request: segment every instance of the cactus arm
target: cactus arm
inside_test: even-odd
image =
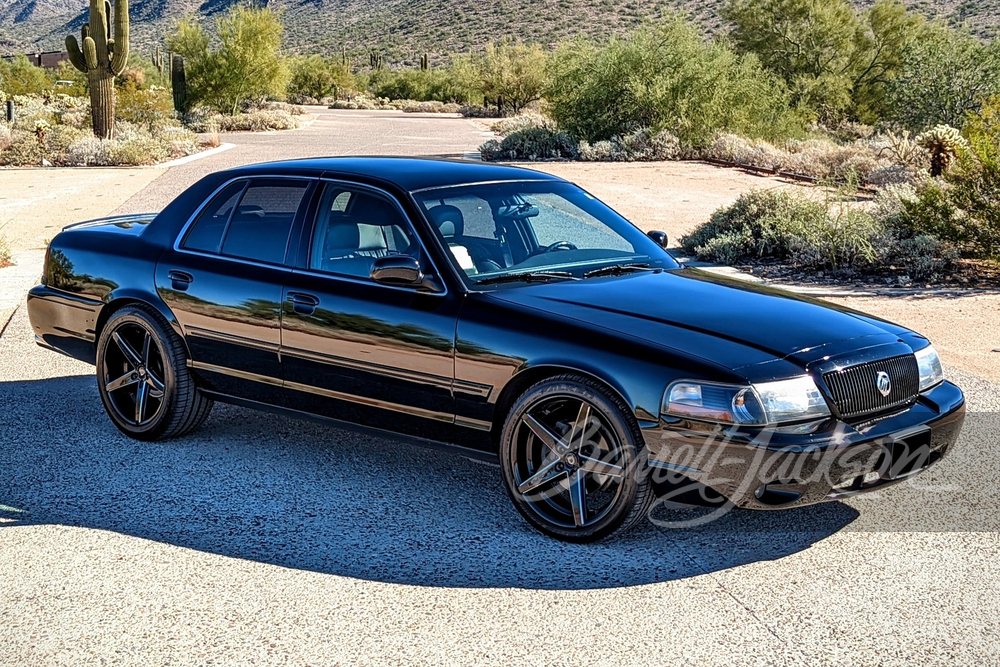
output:
[[[86,73],[88,69],[85,58],[79,46],[77,39],[72,35],[66,36],[66,45],[69,58],[72,65],[81,72]]]
[[[86,64],[89,70],[97,69],[99,65],[97,54],[97,47],[94,39],[88,36],[84,41],[83,51]]]
[[[108,61],[108,27],[106,9],[106,0],[92,0],[90,6],[90,17],[91,37],[96,48],[97,65],[94,65],[95,68],[100,65],[106,65]],[[85,56],[86,54],[86,39],[85,41]],[[88,65],[91,64],[88,57]]]
[[[121,74],[126,68],[129,51],[129,23],[128,0],[115,0],[114,23],[114,51],[110,65],[110,69],[116,76]]]

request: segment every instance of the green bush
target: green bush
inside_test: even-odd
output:
[[[217,49],[209,49],[210,39],[205,30],[192,19],[181,19],[167,40],[168,48],[184,57],[188,96],[191,104],[206,104],[223,113],[236,114],[248,101],[264,98],[284,98],[289,74],[287,64],[280,54],[283,29],[280,19],[280,12],[267,7],[259,8],[235,5],[217,20],[217,31],[220,43]]]
[[[0,91],[4,92],[8,98],[17,95],[40,95],[50,93],[54,85],[54,80],[48,70],[32,65],[24,55],[19,55],[10,62],[0,58]]]
[[[680,145],[678,138],[666,131],[655,132],[648,129],[639,129],[620,137],[613,137],[609,140],[597,142],[592,145],[585,141],[581,142],[578,149],[581,161],[611,161],[618,162],[680,160],[685,154]]]
[[[289,97],[304,97],[320,100],[326,97],[335,97],[344,92],[353,89],[354,81],[349,68],[338,61],[324,58],[318,55],[291,57],[288,62],[290,72],[290,77],[287,92]]]
[[[411,100],[421,102],[434,101],[463,104],[471,100],[474,93],[468,82],[456,76],[452,68],[445,69],[419,70],[401,70],[397,71],[383,70],[373,73],[368,82],[368,90],[377,97],[399,100]]]
[[[957,254],[952,245],[931,234],[915,234],[899,226],[898,218],[905,215],[905,206],[896,193],[887,192],[874,211],[858,208],[838,196],[819,202],[782,191],[768,190],[745,193],[732,205],[716,212],[711,219],[680,240],[685,251],[701,260],[730,264],[764,259],[788,262],[804,269],[838,271],[842,273],[895,273],[907,279],[934,279],[954,269]]]
[[[127,81],[118,88],[116,104],[116,117],[130,123],[144,125],[148,127],[163,125],[174,118],[174,111],[172,94],[165,88],[157,86],[142,88],[133,81]]]
[[[574,159],[578,156],[576,142],[569,135],[545,127],[532,127],[513,132],[500,141],[492,140],[479,147],[483,161],[512,160],[524,160],[529,161],[555,159]]]
[[[884,119],[918,132],[940,123],[962,128],[968,113],[977,111],[985,99],[1000,92],[1000,40],[988,45],[966,32],[954,30],[946,26],[934,24],[923,31],[921,38],[908,44],[902,54],[900,73],[886,82],[887,102]]]
[[[706,146],[719,131],[726,130],[753,137],[783,138],[803,132],[802,120],[789,109],[790,97],[782,80],[764,69],[754,55],[738,56],[722,43],[705,41],[692,24],[678,17],[671,17],[602,46],[582,40],[562,45],[551,59],[548,70],[550,81],[546,94],[551,114],[562,129],[590,143],[621,136],[642,128],[673,133],[685,145]]]

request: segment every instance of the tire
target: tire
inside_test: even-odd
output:
[[[98,387],[104,407],[115,426],[126,435],[135,439],[149,441],[162,440],[188,433],[202,424],[211,412],[214,402],[199,391],[187,366],[187,354],[182,340],[154,309],[141,304],[129,304],[114,312],[103,328],[97,347],[97,374]]]
[[[614,393],[598,382],[580,375],[567,374],[542,381],[527,389],[510,410],[502,429],[499,454],[505,486],[515,507],[530,524],[544,534],[566,542],[588,543],[620,535],[632,527],[647,513],[655,498],[639,429],[626,404]]]

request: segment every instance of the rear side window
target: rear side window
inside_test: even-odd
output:
[[[186,249],[212,253],[216,253],[220,251],[224,234],[231,215],[246,185],[246,181],[237,181],[224,188],[219,194],[215,196],[203,210],[184,239],[182,247]]]
[[[308,186],[308,181],[272,180],[254,180],[247,188],[231,217],[222,247],[222,255],[271,263],[280,263],[284,261],[289,236],[298,208],[302,201]]]

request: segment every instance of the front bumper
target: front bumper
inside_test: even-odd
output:
[[[657,426],[643,430],[654,479],[666,499],[691,504],[716,505],[727,502],[746,509],[780,509],[834,500],[898,483],[934,465],[955,447],[965,415],[965,400],[960,388],[946,381],[921,395],[915,404],[901,412],[858,423],[847,423],[832,418],[806,425],[765,429],[749,429],[662,418]]]

